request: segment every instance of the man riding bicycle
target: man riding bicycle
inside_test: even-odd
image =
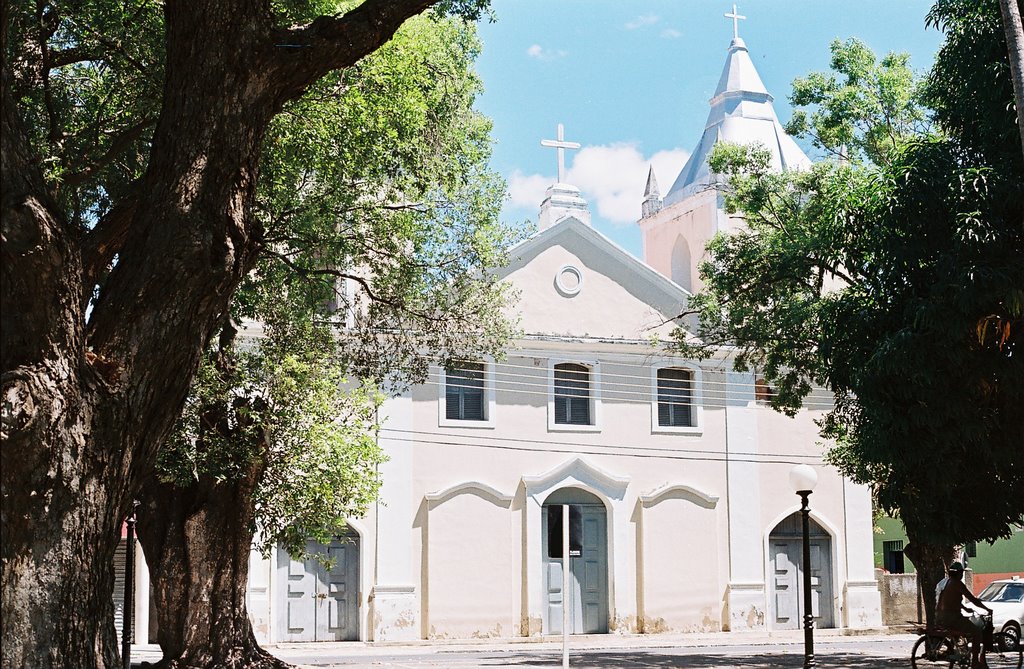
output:
[[[979,658],[985,627],[985,622],[975,619],[968,618],[963,615],[964,607],[961,601],[965,598],[974,605],[991,613],[993,611],[970,592],[963,582],[964,567],[958,560],[948,567],[948,578],[943,580],[937,589],[936,624],[963,635],[971,640],[972,669],[988,667],[983,654]]]

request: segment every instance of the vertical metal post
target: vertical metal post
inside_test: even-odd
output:
[[[921,584],[921,577],[920,572],[916,572],[916,585],[917,621],[920,625],[923,621],[923,602]]]
[[[136,510],[140,503],[134,499],[129,516],[126,520],[126,550],[125,573],[125,586],[122,619],[122,657],[123,669],[131,669],[131,646],[133,635],[134,609],[135,536]]]
[[[562,600],[562,624],[563,642],[562,665],[564,669],[569,669],[569,637],[570,613],[569,597],[570,579],[570,504],[564,504],[562,508]]]
[[[811,491],[797,491],[801,498],[802,530],[803,544],[802,548],[803,576],[802,580],[803,590],[803,602],[804,614],[803,618],[805,650],[804,669],[816,667],[813,647],[813,629],[814,625],[812,607],[811,578],[810,570],[811,568],[809,536],[809,507],[808,498]]]

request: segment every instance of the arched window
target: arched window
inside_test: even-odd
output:
[[[460,420],[481,421],[485,420],[484,364],[479,362],[460,362],[457,367],[445,370],[445,417],[449,420]]]
[[[666,367],[657,370],[657,397],[658,425],[664,427],[685,427],[694,426],[693,395],[693,376],[691,371],[679,368]]]
[[[581,364],[575,363],[562,363],[554,365],[554,420],[555,424],[580,425],[592,425],[592,410],[591,373],[589,368]]]
[[[673,247],[671,258],[671,277],[673,281],[688,291],[692,291],[691,270],[691,255],[689,246],[684,237],[680,235],[677,239]]]

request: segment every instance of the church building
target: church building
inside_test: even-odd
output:
[[[799,499],[787,481],[794,464],[811,464],[820,479],[811,497],[813,613],[818,627],[868,628],[881,626],[879,594],[873,571],[871,502],[868,490],[824,465],[815,420],[829,404],[828,393],[811,394],[803,411],[791,419],[765,407],[755,375],[734,370],[727,350],[704,362],[677,357],[664,345],[678,318],[691,292],[700,288],[697,266],[712,235],[742,224],[725,213],[706,160],[715,142],[760,143],[770,149],[777,170],[803,169],[811,163],[782,127],[742,39],[734,35],[700,142],[663,199],[652,170],[642,204],[643,260],[635,258],[591,227],[588,206],[577,187],[564,182],[564,151],[580,146],[559,137],[543,143],[558,150],[559,175],[540,205],[538,232],[514,249],[499,276],[517,289],[521,335],[502,360],[470,360],[456,369],[433,368],[428,382],[386,403],[381,442],[388,454],[381,499],[367,518],[351,521],[352,535],[325,549],[338,558],[330,573],[314,561],[296,562],[282,554],[275,563],[254,566],[251,611],[264,637],[274,641],[332,639],[397,640],[545,635],[562,633],[562,607],[568,607],[572,634],[796,629],[801,625]],[[562,504],[570,504],[570,589],[562,592]]]
[[[873,570],[870,492],[822,463],[823,447],[814,420],[829,408],[829,393],[814,392],[794,419],[770,410],[756,374],[735,371],[729,349],[703,361],[681,358],[666,345],[672,329],[694,325],[677,317],[700,284],[697,266],[712,235],[743,224],[727,215],[706,160],[715,142],[762,143],[780,170],[804,169],[811,162],[783,129],[743,40],[734,34],[700,142],[663,198],[652,169],[642,204],[643,259],[634,257],[591,227],[588,205],[577,188],[565,182],[563,151],[580,146],[559,137],[544,143],[559,152],[559,174],[540,204],[538,231],[514,249],[499,276],[517,289],[521,334],[501,360],[468,360],[455,369],[432,368],[428,381],[385,403],[381,443],[390,460],[381,467],[384,482],[379,501],[365,518],[350,520],[350,534],[320,549],[335,558],[329,570],[316,560],[295,561],[283,552],[268,561],[253,553],[248,604],[258,638],[266,642],[365,640],[378,641],[560,635],[565,606],[572,634],[642,634],[796,629],[801,626],[800,497],[790,488],[789,473],[798,463],[813,466],[819,481],[810,497],[813,616],[818,628],[872,629],[881,625],[880,597]],[[562,510],[570,504],[570,588],[562,591]]]

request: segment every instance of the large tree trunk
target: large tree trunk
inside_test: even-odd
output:
[[[7,668],[43,666],[93,666],[101,662],[111,663],[117,656],[112,603],[113,557],[126,504],[121,456],[116,450],[94,450],[95,425],[111,419],[110,411],[97,411],[97,404],[110,395],[110,387],[95,356],[85,353],[81,321],[80,253],[42,179],[26,141],[10,89],[10,78],[5,66],[3,73],[3,125],[0,137],[2,168],[2,261],[0,265],[0,311],[2,315],[2,422],[0,426],[0,481],[2,485],[2,594],[2,667]]]
[[[273,114],[329,69],[347,66],[388,40],[403,20],[433,4],[428,0],[369,0],[344,17],[322,18],[301,29],[274,29],[269,2],[238,0],[166,0],[165,7],[167,48],[163,100],[141,193],[122,244],[105,252],[118,258],[87,321],[82,296],[93,293],[82,267],[96,267],[97,258],[82,258],[82,231],[72,228],[52,199],[35,154],[30,150],[11,88],[5,31],[12,5],[4,1],[0,21],[2,68],[2,232],[0,300],[2,315],[2,557],[1,574],[2,668],[117,666],[112,622],[112,561],[121,520],[148,475],[181,407],[204,348],[259,249],[259,227],[250,215],[263,136]]]
[[[946,574],[946,567],[953,560],[954,547],[929,543],[916,537],[908,525],[907,529],[909,541],[903,552],[914,565],[917,572],[925,611],[927,627],[933,627],[936,605],[935,588],[938,583]]]
[[[204,478],[187,488],[161,482],[147,486],[138,524],[139,536],[149,566],[157,613],[158,641],[164,655],[159,667],[169,669],[258,668],[275,669],[288,666],[262,649],[255,639],[245,603],[250,551],[252,543],[253,493],[264,468],[263,461],[253,461],[246,475],[226,482]]]
[[[253,538],[255,515],[255,495],[266,469],[268,454],[264,433],[252,420],[252,413],[239,410],[253,405],[230,394],[203,406],[195,449],[209,454],[209,448],[219,449],[213,459],[231,458],[230,474],[225,478],[205,470],[186,484],[162,482],[155,479],[144,487],[143,509],[138,522],[139,537],[149,565],[157,613],[158,641],[163,652],[162,669],[186,668],[255,667],[268,669],[287,666],[261,649],[255,639],[246,607],[249,556]],[[217,350],[210,359],[224,383],[232,383],[235,361],[233,347],[237,332],[229,322],[222,329]],[[234,446],[223,453],[224,443]]]
[[[1022,22],[1022,12],[1019,0],[999,0],[1002,19],[1007,44],[1017,117],[1018,129],[1021,141],[1022,155],[1024,155],[1024,22]]]

